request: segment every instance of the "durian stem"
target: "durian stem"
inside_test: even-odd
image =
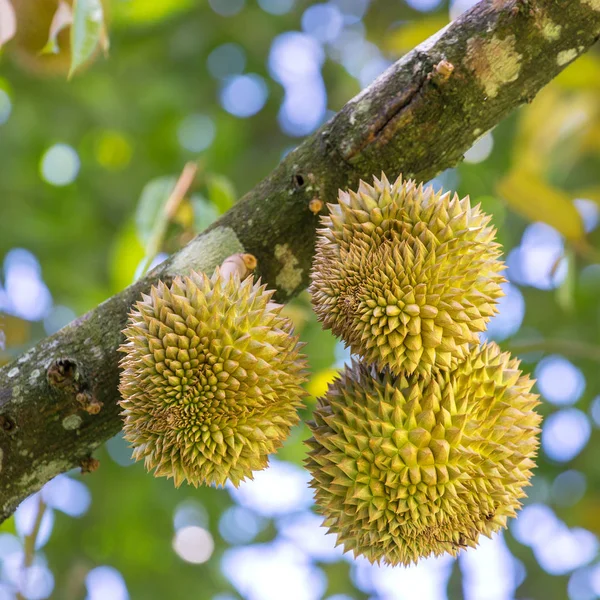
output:
[[[254,255],[245,253],[237,253],[230,256],[224,260],[220,267],[220,273],[223,279],[227,279],[237,274],[241,282],[244,279],[256,269],[257,265],[257,261]]]
[[[277,290],[274,301],[285,302],[306,287],[312,261],[318,220],[309,205],[313,197],[331,203],[336,201],[338,189],[356,188],[359,180],[385,171],[390,180],[400,173],[423,182],[459,162],[475,141],[523,102],[531,101],[537,92],[569,64],[564,57],[574,58],[587,50],[600,35],[600,15],[596,0],[483,0],[437,34],[399,60],[295,150],[286,155],[279,166],[206,231],[143,278],[0,369],[0,522],[12,514],[19,503],[56,475],[81,464],[101,444],[122,429],[118,406],[119,348],[131,305],[156,282],[195,270],[208,273],[234,253],[251,253],[258,261],[257,275],[270,287]],[[50,387],[45,371],[58,360],[71,358],[81,367],[79,385],[104,405],[97,415],[83,410],[72,387]]]

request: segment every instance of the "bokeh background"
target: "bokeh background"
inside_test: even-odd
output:
[[[40,495],[28,499],[0,529],[0,600],[16,598],[74,600],[178,599],[237,600],[463,599],[468,600],[552,599],[589,600],[600,597],[600,272],[599,255],[600,145],[600,56],[596,48],[575,62],[534,100],[484,136],[466,153],[464,163],[439,175],[432,184],[467,194],[493,215],[509,266],[505,297],[487,335],[520,356],[524,368],[537,378],[544,418],[539,464],[523,510],[507,531],[454,558],[427,559],[413,569],[378,567],[342,554],[320,526],[302,465],[308,429],[299,426],[268,468],[237,489],[175,489],[170,481],[154,478],[132,461],[126,443],[118,435],[97,452],[101,468],[85,478],[75,471],[56,478],[40,492],[48,508],[43,515],[34,564],[22,578],[23,540],[33,527]],[[132,282],[140,271],[160,202],[187,161],[199,160],[200,175],[167,230],[159,261],[201,231],[277,165],[279,159],[396,59],[475,3],[465,0],[331,0],[325,3],[294,0],[106,0],[105,5],[111,47],[108,59],[99,54],[68,83],[64,51],[57,56],[40,56],[56,4],[55,0],[17,0],[30,29],[5,45],[0,56],[0,365]],[[304,419],[349,353],[317,325],[305,293],[286,308],[307,347],[312,373]]]

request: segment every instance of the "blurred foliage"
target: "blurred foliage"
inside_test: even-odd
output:
[[[14,248],[25,248],[38,258],[44,283],[51,292],[54,318],[30,320],[13,307],[0,317],[0,365],[60,326],[60,315],[80,315],[130,283],[139,272],[160,213],[185,163],[197,160],[200,172],[161,234],[162,251],[170,254],[207,226],[276,166],[282,155],[299,141],[284,133],[276,118],[284,97],[284,87],[273,78],[267,63],[273,40],[284,32],[301,30],[305,11],[315,3],[297,0],[285,14],[268,14],[256,1],[248,0],[239,13],[226,17],[212,10],[221,0],[111,0],[103,3],[111,47],[108,57],[103,56],[104,28],[82,13],[76,13],[91,29],[85,38],[74,37],[68,23],[53,32],[60,53],[40,52],[48,43],[59,0],[18,0],[14,4],[19,25],[15,37],[6,41],[0,55],[0,260]],[[509,262],[508,276],[524,300],[524,313],[510,332],[496,336],[523,358],[523,368],[533,371],[545,354],[564,355],[583,375],[586,385],[574,404],[588,419],[600,392],[600,268],[596,263],[600,246],[600,230],[580,215],[595,215],[593,203],[600,203],[600,56],[596,50],[576,61],[535,99],[495,128],[490,156],[475,155],[434,182],[469,196],[492,214]],[[227,592],[239,597],[219,566],[224,552],[231,546],[219,532],[219,519],[234,502],[227,490],[174,488],[170,482],[148,476],[141,465],[129,465],[124,444],[117,439],[98,453],[101,469],[83,480],[93,494],[90,509],[79,519],[57,512],[54,530],[43,551],[56,580],[53,597],[67,600],[85,597],[84,574],[97,565],[110,564],[123,574],[132,599],[209,598]],[[530,501],[547,503],[566,524],[600,534],[600,440],[598,406],[594,428],[586,447],[569,460],[555,460],[541,450]],[[371,49],[379,47],[381,61],[394,60],[448,22],[448,6],[444,1],[432,12],[421,13],[402,2],[372,1],[362,23],[346,23],[345,31],[358,32]],[[263,76],[269,93],[264,108],[249,118],[239,118],[223,109],[221,93],[226,82],[211,75],[206,59],[218,46],[234,42],[246,54],[245,72]],[[307,346],[312,376],[304,419],[346,356],[333,337],[316,323],[306,292],[285,308]],[[175,507],[190,499],[200,502],[207,512],[206,526],[215,538],[215,550],[208,563],[188,565],[171,548]],[[537,561],[531,548],[516,541],[509,530],[505,541],[527,573],[516,595],[523,598],[587,600],[566,589],[572,569],[554,576]],[[359,81],[332,40],[322,70],[329,110],[336,111],[361,88]],[[55,144],[66,144],[77,152],[77,175],[64,185],[55,185],[47,178],[43,159]],[[360,588],[348,562],[317,562],[327,576],[327,595],[347,593],[350,598],[367,598],[370,591]],[[182,122],[194,114],[209,118],[215,132],[199,153],[182,144]],[[585,495],[557,496],[551,484],[568,468],[585,474]],[[531,221],[549,223],[559,238],[558,251],[550,261],[540,240],[526,242]],[[301,464],[308,429],[301,425],[278,455],[280,459]],[[447,596],[462,599],[461,569],[453,568]],[[277,536],[277,525],[270,519],[253,542],[268,542]],[[546,418],[563,408],[544,398],[540,410]],[[94,2],[78,0],[75,11],[94,10]],[[13,520],[2,525],[1,532],[15,531]],[[589,199],[585,212],[573,199]],[[78,69],[69,82],[66,75],[72,68]],[[341,0],[335,6],[352,5]]]

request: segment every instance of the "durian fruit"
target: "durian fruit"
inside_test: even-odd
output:
[[[270,302],[274,292],[248,278],[241,282],[237,274],[226,279],[218,269],[212,278],[196,273],[184,278],[175,278],[170,287],[161,282],[135,305],[125,330],[120,387],[125,439],[132,443],[135,460],[144,459],[147,470],[155,469],[155,475],[173,477],[176,487],[182,483],[223,485],[228,479],[235,485],[267,465],[269,455],[280,446],[299,419],[297,411],[305,394],[301,386],[305,379],[306,359],[299,351],[302,345],[293,334],[291,322],[279,314],[283,306]]]
[[[324,228],[319,230],[310,290],[315,311],[323,325],[345,341],[351,350],[382,369],[387,366],[394,373],[430,373],[433,367],[449,368],[467,352],[468,343],[477,341],[477,333],[485,330],[486,322],[497,312],[495,304],[501,295],[503,262],[499,260],[500,246],[494,242],[495,229],[489,225],[490,217],[470,205],[469,198],[438,192],[400,177],[391,185],[383,174],[381,181],[375,178],[373,187],[361,181],[358,192],[340,192],[338,205],[329,205],[330,215],[321,218]]]
[[[455,554],[463,547],[476,546],[480,533],[488,536],[506,526],[507,518],[515,515],[530,479],[537,447],[540,417],[533,409],[538,404],[537,395],[530,392],[534,382],[518,370],[519,362],[493,344],[473,347],[453,371],[436,370],[430,377],[419,374],[393,376],[387,368],[383,374],[371,366],[355,362],[331,384],[325,397],[319,399],[311,426],[313,437],[306,442],[311,449],[306,460],[312,479],[318,511],[325,517],[324,525],[337,536],[337,543],[372,562],[408,565],[430,555]]]

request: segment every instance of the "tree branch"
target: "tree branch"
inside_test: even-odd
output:
[[[139,281],[28,351],[24,356],[0,369],[0,521],[10,516],[20,502],[54,476],[76,466],[88,464],[91,452],[121,429],[118,405],[118,350],[130,305],[159,278],[166,280],[192,269],[210,272],[228,256],[242,251],[258,258],[258,275],[277,291],[276,299],[283,303],[307,286],[318,220],[314,199],[335,203],[338,188],[347,188],[384,170],[390,178],[400,173],[424,181],[458,162],[475,141],[521,103],[531,100],[549,80],[594,43],[600,34],[600,0],[485,0],[394,64],[368,88],[349,102],[336,116],[305,141],[221,219],[177,253]]]

